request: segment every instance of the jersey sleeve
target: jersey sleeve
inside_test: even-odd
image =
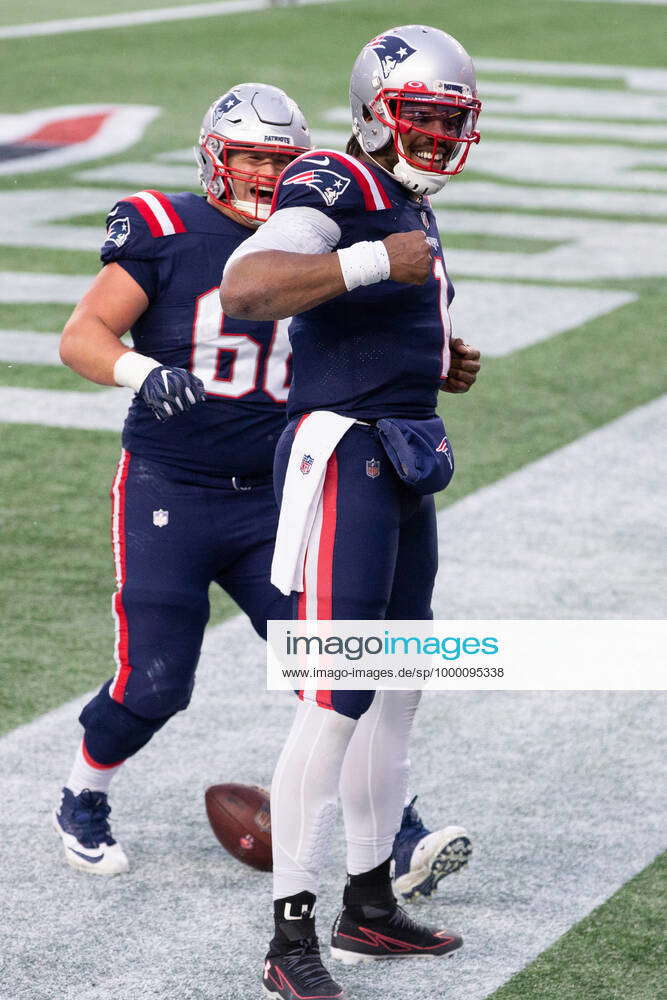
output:
[[[282,173],[274,195],[273,210],[303,206],[313,208],[333,218],[349,212],[380,211],[391,208],[391,203],[380,182],[371,170],[362,162],[347,154],[326,150],[318,150],[299,157]]]
[[[106,239],[100,250],[100,258],[103,264],[114,262],[119,263],[141,287],[151,301],[157,293],[159,279],[158,266],[158,248],[155,237],[151,233],[148,223],[136,205],[130,199],[117,202],[107,217]]]

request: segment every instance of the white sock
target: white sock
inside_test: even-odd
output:
[[[273,859],[273,898],[277,899],[293,895],[305,890],[317,894],[321,867],[326,857],[336,816],[338,787],[343,760],[357,721],[310,702],[299,702],[292,728],[278,760],[271,787],[271,804]]]
[[[408,752],[411,727],[421,695],[420,691],[377,691],[371,707],[360,719],[346,753],[341,774],[340,792],[344,815],[347,845],[347,872],[355,875],[371,870],[391,856],[395,834],[399,829],[406,796],[410,764]]]
[[[99,765],[94,763],[85,749],[83,740],[76,755],[70,775],[65,786],[70,789],[74,795],[78,795],[85,788],[107,793],[113,778],[121,768],[124,762],[113,765]]]

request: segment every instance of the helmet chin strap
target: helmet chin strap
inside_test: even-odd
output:
[[[393,174],[400,183],[414,193],[420,195],[428,195],[435,194],[443,188],[449,179],[449,174],[435,174],[429,171],[420,171],[404,160],[399,153],[399,158],[393,169]],[[397,147],[405,154],[401,136],[397,135],[396,140]]]
[[[271,205],[267,204],[243,201],[235,197],[232,200],[232,206],[240,212],[246,213],[250,215],[249,222],[258,226],[269,218]],[[256,213],[257,219],[252,218]]]

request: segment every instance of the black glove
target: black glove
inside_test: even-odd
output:
[[[167,366],[159,366],[150,372],[141,386],[139,394],[158,420],[163,421],[181,412],[189,410],[195,405],[206,400],[206,394],[202,381],[191,373],[181,368],[171,368]]]

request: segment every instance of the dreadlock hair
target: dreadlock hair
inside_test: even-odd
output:
[[[358,158],[363,154],[363,150],[358,141],[356,136],[352,135],[349,139],[346,146],[346,153],[351,156]]]

